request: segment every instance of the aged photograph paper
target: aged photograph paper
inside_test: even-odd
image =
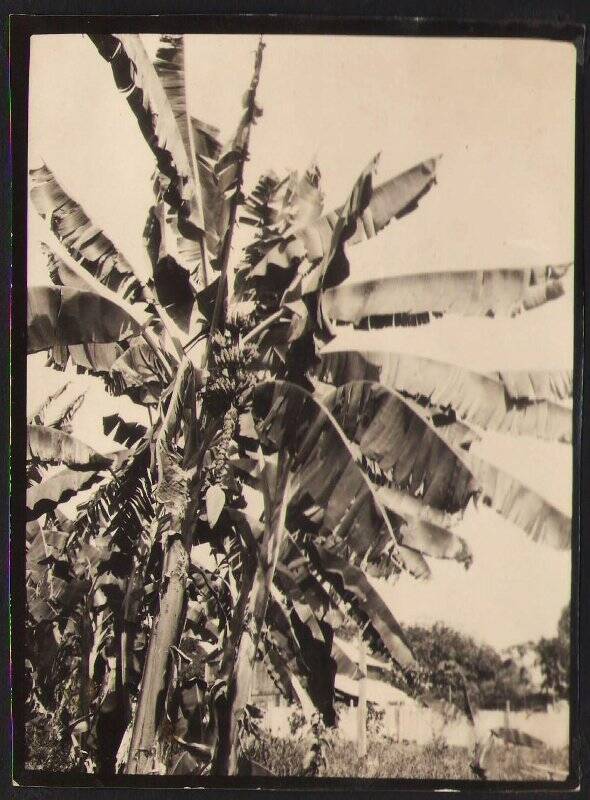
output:
[[[332,777],[441,780],[564,781],[569,772],[570,612],[572,513],[575,48],[564,42],[509,38],[293,35],[45,34],[31,37],[29,123],[26,618],[26,769],[62,774],[99,774],[105,784],[119,775]]]

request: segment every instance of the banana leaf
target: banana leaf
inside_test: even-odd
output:
[[[112,435],[116,442],[129,447],[135,444],[145,436],[147,430],[145,426],[135,422],[127,422],[118,414],[117,413],[103,417],[103,431],[105,435]]]
[[[443,272],[388,276],[380,279],[343,285],[330,289],[323,294],[324,313],[332,320],[352,323],[356,326],[373,321],[380,326],[396,324],[396,316],[409,315],[411,319],[421,315],[450,313],[462,315],[497,316],[512,316],[523,311],[532,309],[562,296],[565,290],[562,280],[570,265],[554,267]]]
[[[112,458],[104,456],[89,446],[72,436],[54,428],[37,425],[27,425],[27,458],[54,465],[62,463],[74,470],[86,471],[90,469],[100,470],[109,468],[112,463]]]
[[[265,291],[272,292],[272,284],[279,279],[281,285],[289,279],[280,280],[279,274],[286,271],[291,278],[294,267],[304,258],[312,262],[323,258],[330,246],[336,224],[344,210],[342,206],[334,210],[305,226],[295,226],[274,242],[269,241],[257,261],[253,258],[255,251],[250,254],[250,263],[244,266],[238,276],[238,287],[243,292],[250,287]],[[368,205],[354,225],[348,241],[350,245],[364,240],[377,234],[394,218],[398,219],[416,208],[419,201],[435,183],[437,158],[432,158],[419,164],[372,189]]]
[[[50,169],[44,166],[30,171],[31,187],[31,201],[40,215],[49,225],[56,236],[73,258],[103,284],[130,302],[136,301],[142,297],[141,285],[129,263],[99,227],[94,225],[81,206],[65,192]],[[84,288],[79,279],[57,255],[44,245],[43,250],[48,259],[51,278],[55,284]]]
[[[75,471],[68,468],[27,489],[26,509],[26,520],[35,520],[43,514],[51,512],[59,505],[74,497],[77,493],[90,487],[101,480],[103,476],[95,470],[81,471]]]
[[[349,603],[356,607],[374,629],[389,654],[403,670],[416,664],[410,647],[397,620],[389,607],[361,569],[322,546],[316,546],[314,550],[317,566],[338,592]]]
[[[319,380],[336,385],[356,380],[372,380],[421,402],[447,410],[452,409],[457,417],[486,429],[521,435],[531,435],[546,439],[572,443],[572,412],[570,408],[549,398],[567,392],[567,384],[562,373],[530,373],[502,371],[486,375],[458,366],[409,354],[393,352],[346,351],[322,353],[316,373]]]
[[[178,248],[183,254],[183,264],[189,271],[196,291],[205,287],[207,282],[199,244],[203,234],[203,213],[197,186],[198,176],[194,176],[190,156],[182,136],[187,133],[188,120],[180,129],[175,112],[179,113],[181,103],[178,84],[182,79],[178,70],[171,70],[171,65],[178,67],[178,51],[182,40],[175,38],[164,42],[156,59],[160,73],[166,72],[166,80],[163,86],[139,36],[135,34],[90,34],[91,39],[104,59],[110,63],[116,86],[124,94],[142,133],[157,162],[154,185],[157,201],[164,200],[170,211],[170,221],[178,240]],[[171,104],[166,89],[174,94],[174,109]],[[174,92],[171,86],[176,82]]]
[[[454,514],[464,509],[477,490],[476,482],[458,454],[438,434],[436,429],[399,395],[393,393],[380,385],[367,382],[352,382],[334,390],[324,401],[350,440],[358,445],[359,451],[364,457],[372,460],[395,486],[420,499],[425,504],[446,513]]]
[[[186,154],[191,153],[188,115],[185,84],[186,80],[185,71],[185,49],[184,36],[176,34],[161,34],[154,62],[154,67],[173,113],[184,148]]]
[[[325,546],[360,565],[365,564],[377,574],[389,575],[398,572],[400,568],[395,556],[396,540],[390,520],[376,497],[372,485],[355,461],[350,445],[333,416],[303,389],[287,382],[276,381],[258,384],[253,390],[253,414],[262,445],[266,450],[290,455],[293,493],[286,511],[286,528],[292,531],[303,530],[311,534],[316,544]]]
[[[27,288],[27,353],[33,353],[57,346],[104,342],[118,342],[141,331],[137,322],[115,303],[91,291],[62,287],[37,286]]]
[[[73,397],[67,395],[67,390],[71,382],[67,382],[54,393],[48,396],[36,410],[28,416],[27,423],[33,425],[41,425],[55,428],[66,433],[72,433],[71,421],[84,401],[86,393],[82,392]]]
[[[473,446],[477,441],[470,430],[460,423],[449,421],[443,416],[434,417],[425,409],[408,399],[407,404],[419,415],[443,438],[472,474],[478,487],[477,501],[489,506],[518,527],[525,531],[534,541],[546,544],[557,549],[569,549],[571,545],[572,522],[570,517],[548,500],[516,478],[506,469],[496,465],[478,455]]]
[[[471,429],[449,417],[434,414],[413,401],[380,385],[366,382],[352,382],[335,390],[324,401],[350,439],[357,444],[362,454],[376,463],[395,487],[420,498],[425,504],[451,514],[464,509],[470,499],[480,500],[521,528],[532,538],[560,549],[569,548],[571,540],[571,520],[552,504],[504,470],[486,461],[470,449],[477,438]]]

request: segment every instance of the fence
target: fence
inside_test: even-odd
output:
[[[386,706],[381,731],[396,741],[407,741],[425,745],[436,736],[444,738],[448,744],[472,748],[475,735],[481,740],[485,740],[490,729],[501,727],[505,724],[504,710],[481,710],[477,715],[475,732],[463,717],[447,723],[439,713],[411,702]],[[569,739],[569,709],[567,703],[560,703],[544,712],[511,711],[509,725],[540,739],[551,748],[561,748],[567,746]],[[264,726],[275,735],[289,737],[289,718],[296,706],[277,706],[269,704],[265,710]],[[340,709],[338,728],[341,735],[347,740],[355,741],[357,734],[357,707]]]

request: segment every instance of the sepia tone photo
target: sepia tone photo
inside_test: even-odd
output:
[[[33,35],[30,44],[28,133],[26,484],[25,763],[27,771],[68,776],[99,775],[106,786],[123,776],[181,776],[187,785],[216,776],[341,778],[455,781],[566,781],[570,768],[570,629],[573,431],[575,46],[564,42],[513,38],[306,35],[71,33]]]

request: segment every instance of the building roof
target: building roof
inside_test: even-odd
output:
[[[379,680],[368,678],[366,680],[367,700],[381,705],[404,703],[413,703],[414,701],[405,693],[392,685]],[[345,675],[337,674],[335,681],[335,686],[336,690],[353,698],[358,698],[358,694],[360,682]]]

